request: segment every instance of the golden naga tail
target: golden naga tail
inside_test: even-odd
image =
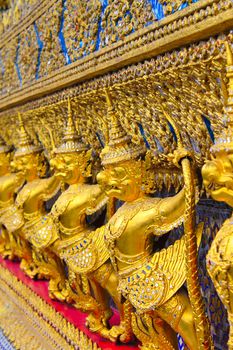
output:
[[[197,247],[197,241],[195,229],[195,189],[194,176],[190,160],[187,156],[180,160],[183,172],[185,187],[185,212],[184,227],[186,251],[186,259],[187,287],[192,308],[196,330],[198,345],[198,350],[206,350],[213,349],[212,341],[209,322],[205,312],[204,305],[200,289],[200,285],[198,276]],[[172,126],[177,136],[177,140],[178,150],[183,148],[180,134],[172,117],[163,110],[164,115]]]

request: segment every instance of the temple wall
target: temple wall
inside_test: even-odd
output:
[[[111,88],[112,96],[119,114],[119,119],[126,132],[138,143],[143,140],[147,149],[150,150],[157,167],[155,196],[162,192],[168,195],[171,188],[178,191],[184,183],[181,172],[172,166],[168,156],[177,146],[174,131],[163,115],[160,106],[164,105],[172,111],[186,147],[193,150],[199,174],[201,168],[210,155],[209,149],[225,127],[225,122],[222,112],[225,102],[226,81],[225,70],[226,63],[224,42],[227,40],[233,47],[233,0],[205,0],[195,1],[185,0],[119,0],[86,0],[82,1],[62,0],[31,1],[28,5],[23,0],[12,2],[11,9],[0,12],[0,128],[5,141],[18,147],[19,137],[15,131],[17,124],[17,113],[21,111],[26,129],[33,140],[43,144],[49,157],[51,150],[51,140],[46,126],[53,129],[56,147],[61,143],[63,131],[66,120],[67,98],[70,97],[74,120],[80,131],[85,142],[91,144],[96,154],[100,153],[107,141],[106,130],[106,113],[107,109],[104,96],[104,88]],[[199,274],[207,312],[211,325],[211,330],[216,350],[227,350],[228,330],[227,314],[206,271],[206,255],[216,234],[224,222],[231,214],[231,208],[224,204],[207,199],[203,186],[201,192],[201,199],[197,206],[196,221],[205,223],[199,253]],[[183,230],[171,232],[178,236]],[[181,340],[180,349],[184,348]]]

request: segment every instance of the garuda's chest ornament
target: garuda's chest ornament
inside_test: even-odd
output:
[[[110,257],[105,247],[103,239],[103,230],[101,229],[94,230],[88,227],[83,220],[83,216],[96,212],[106,204],[107,199],[100,195],[100,199],[94,198],[96,190],[96,185],[80,184],[78,185],[71,185],[61,196],[56,202],[52,208],[51,215],[59,233],[59,242],[57,242],[57,248],[59,256],[65,261],[70,269],[76,273],[90,273],[98,268]],[[69,206],[76,208],[77,224],[73,227],[67,227],[59,220],[69,214]],[[85,207],[82,200],[78,201],[81,197],[85,194]],[[73,200],[77,202],[77,204],[73,204]]]
[[[54,177],[46,179],[39,179],[32,182],[26,185],[20,193],[17,198],[17,204],[19,208],[24,206],[29,201],[34,203],[38,202],[38,206],[34,210],[30,212],[24,211],[25,223],[23,230],[23,233],[27,240],[31,242],[34,247],[40,248],[40,240],[42,243],[43,239],[48,240],[48,236],[51,234],[50,225],[47,226],[49,232],[44,232],[39,229],[44,226],[44,221],[48,219],[48,215],[45,215],[45,209],[43,204],[48,200],[54,197],[58,192],[60,188],[60,182]],[[41,236],[41,239],[38,238]]]

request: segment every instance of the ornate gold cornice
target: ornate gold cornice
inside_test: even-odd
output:
[[[17,112],[21,111],[26,124],[32,138],[36,131],[45,148],[49,148],[51,143],[46,131],[42,126],[42,120],[54,131],[55,145],[61,144],[61,137],[67,111],[67,98],[70,97],[75,120],[78,124],[84,140],[93,146],[99,154],[101,147],[100,139],[105,143],[106,102],[104,96],[104,87],[111,87],[111,92],[118,111],[120,120],[125,130],[136,140],[140,141],[142,136],[138,126],[141,125],[157,163],[166,164],[166,154],[172,153],[176,146],[172,133],[164,119],[160,106],[165,104],[176,120],[177,125],[182,131],[182,137],[188,148],[193,148],[198,166],[202,165],[208,153],[213,141],[213,136],[217,137],[221,132],[224,126],[222,115],[224,100],[222,85],[226,84],[225,73],[225,41],[233,42],[233,33],[228,33],[164,54],[143,62],[76,85],[12,108],[0,113],[0,126],[4,139],[10,144],[17,144],[17,134],[14,129]]]
[[[102,76],[82,83],[72,87],[61,89],[57,92],[50,93],[49,95],[35,99],[34,101],[26,102],[24,104],[9,108],[5,111],[0,111],[0,116],[8,116],[16,114],[19,111],[23,113],[36,109],[41,108],[51,105],[56,104],[65,99],[77,96],[81,99],[86,95],[90,95],[94,94],[96,90],[100,90],[109,86],[116,87],[120,87],[130,83],[132,81],[135,83],[140,80],[144,80],[146,76],[154,75],[158,77],[164,75],[168,71],[175,71],[184,69],[190,65],[192,66],[206,64],[212,60],[225,59],[224,41],[228,40],[232,43],[232,34],[230,33],[226,35],[221,35],[214,38],[212,37],[205,41],[164,54],[150,60],[145,61],[137,65],[132,65],[110,74],[106,74]],[[220,70],[225,74],[224,64]],[[43,84],[41,83],[40,87],[43,91]],[[24,98],[23,90],[22,93],[22,102]]]
[[[0,111],[11,107],[42,96],[94,77],[146,59],[160,54],[167,51],[198,40],[201,40],[215,34],[226,30],[232,28],[233,12],[233,5],[231,0],[205,0],[191,5],[187,8],[171,15],[160,21],[129,36],[115,44],[103,49],[75,62],[53,72],[49,75],[34,82],[5,96],[0,99]]]
[[[29,349],[33,350],[42,349],[46,350],[53,349],[61,349],[72,350],[76,349],[85,350],[101,350],[86,334],[74,327],[72,323],[68,322],[65,318],[28,287],[19,280],[10,272],[2,266],[0,266],[1,279],[0,280],[0,320],[1,328],[5,334],[17,349]]]

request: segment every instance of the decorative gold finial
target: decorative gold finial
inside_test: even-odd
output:
[[[28,134],[27,133],[24,126],[21,114],[18,111],[19,127],[19,145],[22,146],[30,143],[31,141]]]
[[[227,78],[229,79],[227,89],[228,95],[227,102],[225,107],[225,111],[226,129],[225,128],[219,138],[215,141],[215,143],[211,148],[211,152],[214,154],[224,151],[228,153],[233,153],[233,56],[231,48],[229,43],[227,42],[225,43],[226,49],[226,59],[227,57],[226,74]]]
[[[64,140],[70,140],[77,139],[78,137],[74,123],[72,115],[71,108],[70,98],[68,96],[68,108],[67,123],[64,134]]]
[[[43,149],[41,148],[43,147],[34,145],[28,134],[25,129],[21,114],[19,113],[18,112],[19,128],[19,143],[16,151],[15,154],[16,157],[39,152]]]
[[[0,137],[0,151],[1,155],[3,153],[8,153],[11,149],[11,147],[7,145],[1,135]]]
[[[69,153],[87,151],[89,148],[82,140],[81,136],[78,133],[75,126],[72,115],[70,98],[68,98],[68,106],[67,123],[64,134],[63,138],[63,142],[56,150],[55,148],[55,153]]]
[[[134,144],[131,140],[131,136],[126,133],[121,124],[114,106],[112,100],[109,90],[105,89],[105,94],[108,107],[107,112],[107,117],[109,125],[109,141],[101,153],[102,164],[105,165],[138,158],[141,155],[145,154],[146,152],[145,146],[139,145]]]

